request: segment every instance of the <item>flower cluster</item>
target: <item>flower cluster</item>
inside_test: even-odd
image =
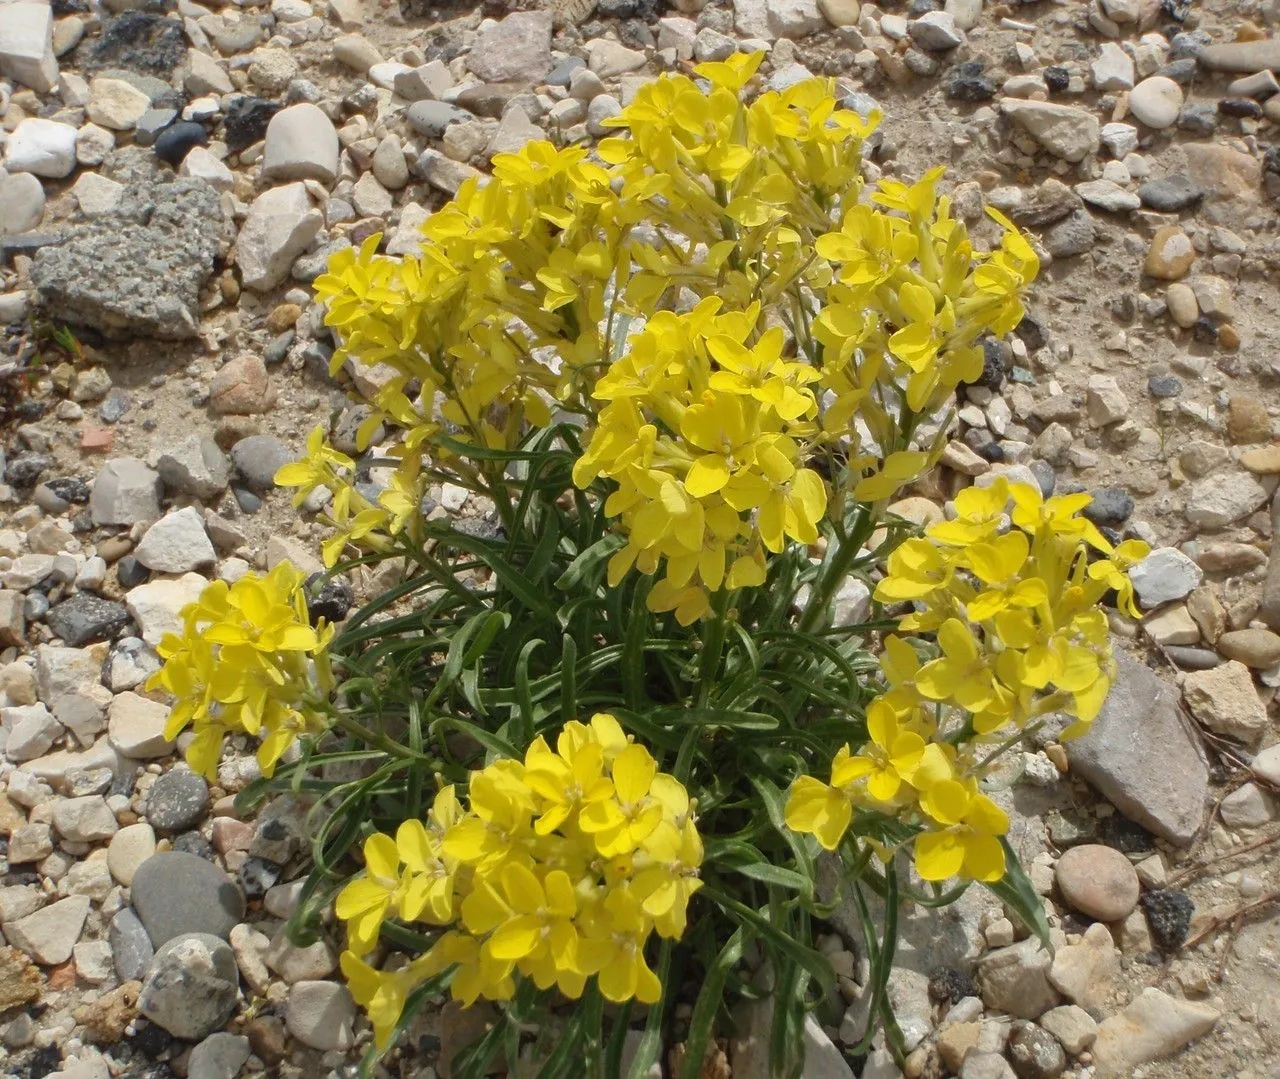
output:
[[[220,580],[209,583],[196,602],[182,609],[182,634],[165,634],[157,649],[165,663],[146,683],[148,689],[164,688],[175,697],[164,735],[171,741],[190,725],[195,733],[186,755],[193,770],[214,779],[225,736],[238,733],[261,738],[257,756],[263,774],[270,776],[287,748],[300,735],[325,729],[315,708],[334,685],[326,650],[335,627],[310,623],[303,587],[304,576],[286,561],[265,575],[250,573],[230,585]]]
[[[857,810],[892,815],[920,825],[914,850],[917,870],[925,880],[938,880],[959,874],[979,880],[997,880],[1004,874],[1005,857],[996,837],[1008,830],[1007,816],[977,789],[983,770],[979,747],[1022,731],[1031,721],[1055,711],[1076,717],[1060,737],[1069,740],[1084,732],[1103,706],[1114,672],[1107,622],[1099,603],[1112,590],[1122,611],[1137,616],[1128,568],[1149,553],[1145,543],[1131,539],[1114,548],[1080,512],[1091,502],[1087,493],[1043,498],[1039,489],[999,478],[988,488],[968,488],[956,497],[957,517],[929,527],[923,537],[908,539],[893,552],[874,596],[883,603],[912,602],[916,608],[898,621],[901,632],[936,634],[939,655],[925,662],[903,636],[887,636],[881,663],[888,689],[868,708],[868,742],[856,755],[843,746],[832,763],[830,784],[802,775],[792,787],[786,821],[793,830],[815,834],[826,849],[836,849]]]
[[[396,475],[381,496],[355,490],[351,461],[314,434],[306,460],[283,470],[278,481],[304,495],[321,485],[334,492],[326,560],[331,566],[347,544],[380,550],[415,521],[425,491],[424,452],[460,485],[501,498],[508,478],[449,451],[449,440],[510,449],[556,414],[582,424],[585,450],[573,474],[580,487],[595,487],[628,542],[610,566],[613,581],[632,568],[664,575],[647,597],[652,611],[672,610],[685,625],[708,614],[712,592],[763,583],[768,555],[815,539],[824,518],[843,514],[848,497],[881,502],[929,468],[939,447],[914,444],[918,418],[945,408],[957,385],[982,373],[982,334],[1008,332],[1022,316],[1020,293],[1039,271],[1035,253],[1005,218],[999,248],[978,252],[938,191],[939,169],[911,185],[886,178],[865,198],[860,149],[880,120],[839,106],[831,79],[808,79],[782,91],[747,93],[763,54],[742,54],[648,83],[608,126],[623,132],[600,143],[597,156],[540,142],[495,158],[491,182],[470,181],[425,224],[422,250],[399,259],[377,255],[377,238],[336,255],[316,286],[341,345],[333,361],[364,374],[374,411],[356,439],[362,449],[379,424],[404,432],[390,456]]]
[[[687,903],[698,888],[703,851],[688,793],[675,778],[660,771],[647,749],[629,740],[612,714],[600,713],[587,724],[571,721],[564,726],[553,750],[541,736],[532,741],[523,760],[499,759],[469,775],[466,810],[450,786],[441,787],[427,821],[404,821],[394,837],[376,833],[364,842],[366,870],[339,893],[335,910],[347,927],[349,947],[341,963],[356,998],[368,1011],[382,1043],[396,1023],[408,993],[426,979],[452,968],[451,995],[467,1006],[477,999],[510,1000],[517,974],[576,1000],[592,976],[606,1000],[656,1003],[662,989],[644,954],[650,934],[675,940],[685,932]],[[387,917],[448,928],[429,951],[401,970],[378,971],[365,960]]]

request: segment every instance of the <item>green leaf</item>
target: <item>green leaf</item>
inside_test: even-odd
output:
[[[597,572],[604,563],[619,549],[625,544],[625,537],[619,533],[609,532],[577,555],[554,583],[554,587],[565,592],[571,592],[585,584],[588,577]]]
[[[663,996],[659,1003],[650,1007],[644,1031],[637,1045],[637,1050],[625,1079],[647,1079],[648,1072],[659,1059],[661,1051],[664,1019],[670,1006],[674,1003],[674,998],[677,987],[672,984],[671,975],[673,944],[670,940],[661,940],[658,961],[654,969],[663,990]]]
[[[704,973],[701,987],[690,1018],[681,1079],[698,1079],[717,1015],[723,1003],[724,988],[729,971],[741,960],[746,939],[744,927],[740,925],[730,936],[711,965]]]
[[[1006,860],[1006,874],[1000,881],[983,885],[1012,911],[1028,931],[1034,933],[1046,949],[1051,951],[1050,930],[1044,911],[1043,903],[1020,863],[1017,856],[1006,837],[1000,837]]]

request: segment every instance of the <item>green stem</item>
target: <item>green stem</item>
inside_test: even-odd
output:
[[[713,593],[712,603],[714,616],[704,624],[703,645],[700,657],[696,695],[696,706],[701,708],[706,706],[716,683],[715,676],[722,659],[727,636],[727,615],[731,593],[726,588]]]
[[[432,763],[432,758],[426,755],[415,751],[395,741],[383,733],[375,731],[349,716],[338,712],[333,712],[335,724],[347,733],[359,739],[396,757],[428,763]]]

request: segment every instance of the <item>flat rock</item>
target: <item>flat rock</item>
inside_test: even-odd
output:
[[[147,792],[144,808],[147,821],[162,833],[173,834],[197,827],[203,819],[209,803],[209,787],[205,779],[185,768],[175,768],[157,778]]]
[[[115,816],[102,795],[89,795],[80,797],[68,798],[58,802],[54,805],[53,822],[60,836],[74,842],[91,843],[111,838],[120,829]]]
[[[70,957],[89,913],[91,902],[87,896],[75,895],[58,901],[16,921],[5,923],[4,933],[7,940],[41,965],[54,966],[66,962]]]
[[[134,876],[130,891],[132,904],[155,946],[186,933],[206,933],[225,939],[244,916],[244,898],[230,878],[218,867],[195,855],[177,851],[157,853],[139,866]]]
[[[480,31],[466,61],[471,72],[484,82],[513,81],[531,85],[541,80],[550,72],[552,63],[551,52],[552,14],[548,11],[523,11],[512,13]]]
[[[1093,1049],[1096,1079],[1119,1079],[1141,1064],[1167,1057],[1212,1029],[1221,1014],[1209,1005],[1177,999],[1155,988],[1146,988],[1127,1008],[1101,1023]]]
[[[1208,199],[1216,201],[1247,201],[1257,198],[1261,186],[1262,166],[1258,159],[1227,146],[1214,143],[1189,142],[1182,147],[1190,180],[1198,188],[1203,191]]]
[[[1175,547],[1156,548],[1142,561],[1131,567],[1129,574],[1140,603],[1144,608],[1152,609],[1186,597],[1198,586],[1203,578],[1203,572],[1198,564]]]
[[[1033,1019],[1060,1003],[1060,998],[1047,978],[1053,959],[1049,952],[1041,948],[1036,938],[1029,939],[989,952],[979,960],[977,974],[983,1000],[988,1007],[1025,1019]]]
[[[173,752],[174,744],[164,738],[164,733],[169,713],[169,707],[130,691],[114,696],[108,712],[108,736],[112,745],[120,754],[132,760],[152,759],[166,756]]]
[[[1069,162],[1078,162],[1098,151],[1100,144],[1100,126],[1093,113],[1074,107],[1052,103],[1005,99],[1001,104],[1001,109],[1013,122],[1035,138],[1048,152]]]
[[[132,908],[126,907],[116,913],[111,920],[108,931],[108,939],[112,949],[117,977],[122,981],[141,980],[149,966],[154,954],[154,948],[145,928]]]
[[[1185,509],[1185,515],[1192,523],[1206,530],[1220,530],[1250,515],[1262,507],[1268,499],[1267,490],[1252,476],[1246,473],[1214,474],[1198,481],[1191,486]]]
[[[1202,823],[1208,787],[1208,769],[1199,747],[1192,740],[1179,714],[1177,689],[1117,648],[1118,675],[1102,710],[1087,733],[1066,746],[1072,771],[1090,783],[1126,816],[1176,845],[1188,846]],[[1158,755],[1151,747],[1160,746]]]
[[[154,571],[173,574],[183,573],[212,565],[216,559],[216,552],[205,530],[202,515],[197,508],[189,506],[182,509],[170,512],[150,527],[136,546],[133,553],[140,563]]]
[[[216,190],[198,180],[176,179],[168,183],[129,183],[116,210],[93,218],[61,245],[41,248],[30,271],[39,303],[52,318],[75,325],[89,326],[109,336],[141,336],[178,339],[197,336],[200,291],[211,275],[221,247],[224,219]]]
[[[255,199],[241,229],[235,249],[236,261],[240,268],[244,287],[257,292],[269,291],[285,281],[294,261],[307,250],[323,225],[323,213],[312,206],[305,187],[300,181],[264,191]]]

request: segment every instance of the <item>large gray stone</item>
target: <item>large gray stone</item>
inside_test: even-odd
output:
[[[1161,679],[1150,669],[1117,650],[1118,675],[1104,706],[1088,733],[1067,745],[1070,768],[1108,798],[1123,814],[1161,837],[1181,846],[1189,845],[1202,823],[1208,784],[1208,768],[1199,746],[1194,742],[1179,713],[1177,688]]]
[[[176,1037],[191,1041],[203,1039],[225,1024],[234,1012],[238,995],[238,969],[232,949],[225,941],[205,933],[188,933],[173,938],[157,950],[139,995],[138,1006],[141,1013]]]
[[[1035,138],[1047,152],[1070,162],[1077,162],[1097,152],[1100,144],[1100,125],[1092,113],[1079,108],[1054,103],[1006,99],[1001,104],[1002,111],[1020,127]]]
[[[46,246],[38,252],[31,273],[39,304],[56,320],[93,327],[110,336],[144,336],[174,339],[196,337],[199,320],[199,292],[213,271],[223,234],[223,215],[216,190],[199,180],[180,179],[167,183],[133,183],[126,188],[117,211],[94,217],[61,246]]]
[[[484,29],[478,35],[468,59],[468,67],[477,77],[486,82],[519,82],[531,84],[541,81],[551,69],[552,15],[550,11],[529,11],[514,13]]]
[[[243,895],[226,874],[211,863],[197,856],[183,852],[170,851],[156,854],[137,869],[130,888],[132,905],[154,944],[158,947],[174,937],[189,933],[209,934],[225,939],[234,925],[243,920],[245,907]]]
[[[223,1032],[215,1032],[207,1037],[192,1049],[188,1063],[188,1079],[235,1079],[248,1059],[251,1049],[249,1040],[246,1036]]]

